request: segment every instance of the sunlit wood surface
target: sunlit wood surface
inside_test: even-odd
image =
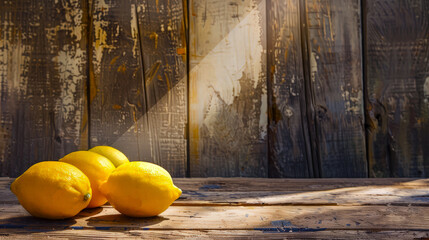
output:
[[[73,219],[57,221],[38,219],[31,216],[20,206],[15,196],[10,192],[9,187],[13,179],[0,177],[0,239],[41,238],[143,238],[147,239],[168,238],[176,239],[189,238],[193,239],[206,238],[262,238],[266,239],[297,238],[322,238],[377,239],[381,238],[408,239],[429,237],[429,180],[423,179],[271,179],[249,178],[210,178],[174,179],[176,185],[183,189],[183,195],[166,211],[156,218],[130,218],[120,214],[109,205],[94,209],[83,211]]]

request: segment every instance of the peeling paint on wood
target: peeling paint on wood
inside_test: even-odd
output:
[[[190,140],[191,176],[267,176],[267,116],[266,65],[265,0],[259,1],[250,0],[240,1],[236,0],[232,1],[206,0],[208,1],[190,1],[190,85],[189,89],[190,107]]]
[[[138,160],[151,161],[151,154],[149,142],[140,139],[150,139],[146,118],[142,118],[147,111],[143,81],[143,71],[141,65],[141,57],[139,49],[139,41],[137,27],[137,20],[135,8],[135,4],[130,1],[118,2],[113,1],[95,0],[92,15],[93,20],[91,32],[92,38],[92,56],[90,78],[90,147],[98,145],[112,145],[125,153],[130,160]]]
[[[52,3],[47,1],[10,1],[0,0],[0,88],[1,94],[0,117],[0,175],[17,176],[24,172],[28,167],[37,162],[49,160],[55,160],[69,152],[87,147],[86,116],[87,111],[85,103],[86,65],[87,1],[71,0]]]
[[[160,164],[175,176],[184,176],[189,163],[191,176],[328,177],[367,177],[386,177],[426,177],[429,173],[429,107],[429,3],[424,0],[363,0],[364,16],[360,15],[360,0],[341,1],[337,0],[198,0],[189,1],[189,32],[186,0],[138,0],[126,1],[88,0],[38,1],[20,0],[12,1],[0,0],[0,176],[16,176],[36,162],[56,159],[72,151],[98,145],[111,145],[120,149],[132,160],[142,160]],[[365,33],[364,46],[366,83],[362,82],[361,31]],[[366,104],[366,130],[364,124],[364,100]],[[187,112],[190,118],[187,130]],[[365,147],[365,129],[367,134],[367,142]]]
[[[267,20],[269,24],[267,26],[268,70],[268,100],[269,126],[268,130],[269,148],[269,177],[313,177],[313,173],[310,150],[306,111],[305,88],[304,83],[302,53],[301,48],[300,15],[300,7],[299,0],[278,1],[269,1],[267,12]]]
[[[367,177],[367,167],[365,143],[363,104],[363,92],[360,24],[361,20],[360,11],[360,1],[308,0],[306,4],[306,10],[309,52],[310,56],[310,83],[312,96],[306,96],[312,102],[313,113],[312,117],[315,121],[315,132],[312,132],[312,138],[316,139],[316,147],[317,158],[320,163],[320,177]]]
[[[429,65],[429,2],[425,0],[416,0],[408,1],[366,0],[366,47],[367,89],[368,93],[367,106],[369,167],[371,177],[425,177],[429,176],[429,97],[428,93]]]
[[[174,176],[185,176],[186,156],[185,127],[186,121],[186,57],[177,53],[177,48],[186,48],[185,32],[183,23],[183,12],[181,1],[161,1],[156,6],[149,1],[107,3],[102,0],[95,2],[94,19],[94,52],[94,78],[91,85],[92,90],[91,115],[91,145],[111,145],[121,150],[132,160],[139,160],[153,162],[164,167]]]

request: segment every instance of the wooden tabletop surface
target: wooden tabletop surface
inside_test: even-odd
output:
[[[429,238],[429,179],[280,179],[238,178],[208,178],[174,179],[175,184],[183,190],[182,196],[167,210],[158,217],[148,218],[132,218],[122,215],[109,205],[98,208],[85,210],[72,219],[64,220],[45,220],[32,217],[20,206],[15,196],[10,192],[9,187],[13,179],[0,177],[0,239],[44,238],[68,238],[72,239],[83,238],[99,239],[110,238],[143,238],[147,239],[168,238],[179,239],[188,238],[192,239],[207,238],[236,238],[240,239],[257,238],[270,239],[299,238],[400,239],[420,239]]]

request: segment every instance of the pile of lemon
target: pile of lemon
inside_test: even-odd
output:
[[[58,161],[50,161],[40,162],[32,166],[11,184],[11,190],[17,197],[21,204],[32,216],[51,219],[61,219],[73,217],[83,209],[99,207],[108,202],[117,210],[125,215],[135,217],[145,217],[156,216],[164,211],[181,195],[182,191],[174,185],[171,176],[166,170],[159,166],[151,163],[138,161],[130,162],[126,156],[117,149],[107,146],[98,146],[86,151],[76,151],[65,156]]]

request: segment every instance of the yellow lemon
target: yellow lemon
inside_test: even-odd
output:
[[[21,205],[32,215],[36,217],[52,219],[61,219],[73,217],[88,205],[91,199],[92,194],[90,182],[86,175],[77,168],[69,164],[55,161],[48,161],[38,163],[32,166],[19,177],[11,184],[11,190],[17,197]]]
[[[89,151],[94,152],[99,154],[102,155],[110,160],[115,166],[116,167],[120,166],[121,164],[129,162],[128,158],[120,151],[112,147],[108,146],[97,146],[95,147],[94,147],[87,151]]]
[[[146,162],[135,161],[135,162],[126,163],[120,166],[113,171],[107,181],[100,186],[100,190],[104,193],[112,206],[122,214],[133,217],[145,217],[156,216],[164,211],[181,195],[182,191],[174,185],[170,174],[163,168],[154,164]]]
[[[69,154],[65,156],[61,159],[59,161],[68,163],[73,165],[78,168],[88,177],[91,184],[93,197],[91,201],[87,207],[90,208],[98,207],[106,203],[107,201],[106,197],[99,191],[99,185],[107,180],[110,174],[115,168],[112,162],[103,156],[99,154],[93,152],[85,151],[77,151]]]

